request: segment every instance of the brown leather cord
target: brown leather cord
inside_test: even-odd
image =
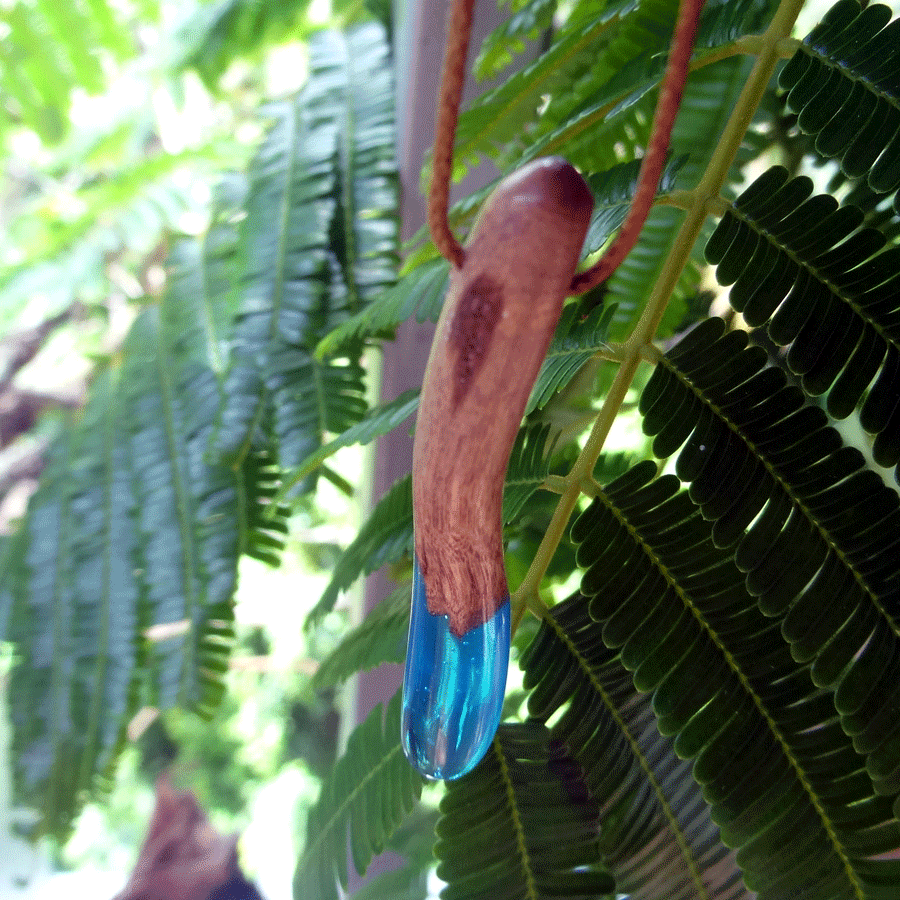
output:
[[[616,238],[601,259],[590,268],[574,275],[570,287],[571,293],[582,294],[607,280],[624,260],[636,244],[653,204],[665,162],[674,122],[680,107],[698,22],[705,0],[681,0],[670,52],[662,82],[647,150],[643,158],[635,194],[625,220]],[[428,222],[435,245],[444,257],[457,268],[462,267],[465,251],[449,227],[448,215],[454,144],[465,72],[466,55],[471,34],[474,0],[453,0],[448,17],[446,46],[436,123],[432,176],[428,208]]]
[[[602,283],[611,276],[635,245],[653,204],[665,162],[674,123],[680,106],[699,18],[704,0],[681,0],[669,56],[654,117],[650,140],[640,170],[637,188],[627,215],[618,235],[600,260],[587,270],[575,274],[570,287],[572,293],[581,294]]]
[[[449,193],[452,174],[453,151],[466,66],[466,57],[471,34],[474,0],[454,0],[448,16],[446,46],[436,123],[432,173],[428,209],[428,221],[433,240],[441,254],[457,268],[461,267],[465,256],[464,250],[450,229],[448,219]]]

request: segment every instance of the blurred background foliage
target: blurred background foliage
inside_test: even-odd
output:
[[[140,313],[166,293],[173,270],[172,248],[205,236],[214,216],[214,197],[239,197],[245,186],[236,174],[246,171],[269,125],[267,104],[293,96],[308,74],[308,39],[315,33],[372,18],[361,2],[89,0],[61,4],[53,0],[16,1],[0,8],[0,424],[0,530],[13,535],[45,467],[48,451],[84,403],[98,371],[118,367],[127,333]],[[236,642],[215,729],[192,712],[175,708],[132,721],[133,735],[102,803],[85,805],[65,843],[45,838],[36,852],[16,837],[34,825],[29,811],[11,807],[9,732],[0,728],[0,896],[35,894],[54,868],[114,872],[113,885],[131,868],[151,810],[153,780],[165,765],[175,763],[176,779],[192,788],[220,831],[243,831],[243,863],[251,878],[262,872],[266,897],[287,896],[305,814],[336,754],[338,721],[333,692],[314,692],[308,684],[315,663],[337,640],[341,616],[311,637],[303,634],[302,619],[324,586],[323,575],[351,534],[358,512],[345,493],[325,485],[314,500],[297,506],[278,575],[261,562],[243,560],[236,609]],[[360,470],[362,456],[350,450],[343,459],[348,471]],[[5,634],[10,608],[0,600],[0,636]],[[5,696],[12,657],[6,656],[2,676]]]

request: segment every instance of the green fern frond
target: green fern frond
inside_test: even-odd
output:
[[[554,145],[565,144],[567,157],[590,170],[608,168],[646,143],[654,100],[648,94],[658,86],[665,63],[663,52],[668,46],[678,7],[672,0],[645,0],[620,7],[603,46],[597,48],[593,59],[584,72],[577,74],[565,90],[552,97],[541,117],[537,131],[541,136],[530,152],[546,153],[545,140]]]
[[[515,7],[510,16],[485,38],[473,66],[476,77],[482,79],[493,77],[512,62],[514,53],[521,53],[525,48],[525,40],[533,40],[542,32],[551,27],[558,0],[526,0],[522,2],[511,4]]]
[[[80,422],[51,449],[49,463],[15,544],[23,554],[9,573],[14,602],[9,635],[17,645],[19,660],[12,672],[10,698],[14,745],[19,763],[16,770],[17,796],[40,811],[39,832],[66,835],[86,791],[101,789],[124,739],[124,728],[136,705],[135,689],[142,662],[138,639],[142,586],[136,574],[135,550],[140,540],[135,520],[136,495],[120,423],[116,377],[107,372],[99,378]]]
[[[304,347],[306,335],[312,331],[311,314],[326,301],[327,275],[327,226],[334,213],[334,173],[330,163],[335,150],[335,123],[326,121],[306,126],[307,113],[301,99],[283,104],[273,111],[274,123],[251,170],[245,233],[247,272],[241,315],[235,332],[233,360],[224,391],[229,398],[216,439],[218,452],[238,458],[250,444],[260,442],[259,428],[272,403],[266,383],[272,368],[271,357],[292,347]]]
[[[239,473],[244,528],[241,552],[273,567],[280,564],[289,530],[290,507],[279,500],[282,471],[266,447],[252,446],[244,458]]]
[[[566,26],[555,36],[552,44],[537,60],[511,75],[502,85],[486,93],[461,114],[457,132],[455,158],[456,168],[461,172],[463,167],[481,155],[495,156],[499,147],[521,140],[521,136],[536,119],[540,107],[545,98],[559,92],[560,87],[568,85],[590,67],[607,40],[608,32],[615,27],[616,18],[597,17],[592,22]]]
[[[272,356],[270,362],[274,371],[269,374],[266,387],[270,393],[275,420],[272,429],[277,437],[279,461],[286,468],[297,466],[319,447],[327,433],[343,433],[362,419],[367,407],[365,396],[365,373],[361,364],[355,360],[320,361],[309,350],[284,348]]]
[[[602,628],[588,614],[588,600],[579,594],[546,612],[540,631],[521,658],[530,713],[544,722],[564,706],[565,711],[552,728],[552,737],[582,766],[587,788],[599,807],[600,826],[599,859],[615,878],[617,892],[639,900],[664,896],[669,900],[734,900],[750,898],[734,862],[734,853],[721,843],[719,832],[692,776],[690,761],[679,759],[670,740],[659,734],[649,695],[637,693],[616,649],[609,649],[600,638]]]
[[[900,791],[898,735],[900,724],[890,712],[893,691],[874,688],[900,683],[900,614],[896,608],[897,577],[895,536],[900,524],[900,497],[866,466],[861,452],[845,445],[820,408],[805,405],[802,391],[788,384],[783,370],[768,366],[764,350],[748,347],[745,332],[726,333],[722,320],[711,319],[697,327],[659,363],[640,400],[645,432],[656,435],[653,452],[666,457],[685,441],[675,467],[680,478],[691,483],[690,495],[712,522],[712,537],[718,546],[735,546],[735,560],[746,574],[746,585],[765,615],[783,617],[783,631],[797,660],[810,661],[814,683],[835,689],[834,703],[859,752],[867,755],[869,770],[880,793],[894,794]]]
[[[163,309],[172,333],[179,333],[190,337],[183,344],[185,351],[208,364],[219,378],[223,377],[226,366],[229,336],[238,304],[237,284],[239,280],[237,255],[238,243],[237,228],[229,221],[215,220],[207,232],[198,239],[183,239],[175,243],[167,258],[168,292],[172,302],[166,303]]]
[[[812,195],[812,181],[804,176],[790,179],[786,169],[774,166],[756,180],[730,207],[707,244],[706,253],[720,283],[731,286],[730,301],[752,327],[768,323],[768,332],[776,343],[791,346],[786,358],[789,368],[800,376],[806,393],[816,395],[828,392],[828,411],[839,419],[852,413],[868,388],[859,418],[864,430],[876,436],[872,453],[881,466],[896,466],[900,461],[900,409],[895,402],[900,388],[900,326],[897,322],[900,248],[884,249],[885,237],[872,228],[860,228],[864,214],[853,206],[840,206],[831,195]]]
[[[564,310],[527,404],[526,415],[545,406],[556,392],[564,388],[596,353],[607,346],[606,339],[611,319],[614,314],[614,307],[606,305],[594,309],[582,318],[580,314],[582,307],[578,304],[570,304]]]
[[[18,577],[21,593],[14,600],[10,633],[20,652],[20,662],[11,670],[9,695],[16,794],[42,811],[36,832],[65,835],[75,814],[83,750],[82,723],[74,717],[85,713],[86,700],[81,682],[93,667],[94,654],[90,652],[89,637],[84,641],[85,660],[78,660],[79,634],[84,627],[75,614],[79,598],[76,580],[76,540],[74,501],[79,485],[67,475],[78,437],[70,433],[51,448],[41,488],[31,497],[25,529],[24,566]],[[103,586],[95,570],[96,588]],[[123,664],[126,671],[131,654],[127,654]]]
[[[437,322],[447,289],[448,277],[448,264],[439,258],[423,264],[410,271],[394,286],[384,291],[364,309],[323,337],[316,350],[316,355],[322,359],[362,340],[376,336],[389,336],[399,324],[415,315],[418,322]]]
[[[382,27],[371,23],[345,31],[329,33],[334,48],[327,56],[340,61],[333,74],[345,80],[346,88],[333,94],[331,111],[323,106],[320,111],[342,124],[337,136],[339,189],[335,220],[331,224],[331,248],[337,258],[347,292],[346,305],[349,313],[358,312],[395,281],[398,264],[399,221],[397,215],[398,180],[394,146],[394,88],[389,46]],[[317,337],[336,324],[330,317],[317,327]]]
[[[413,549],[413,525],[411,476],[406,476],[395,483],[379,501],[351,544],[347,548],[335,566],[332,578],[307,620],[308,625],[313,624],[334,607],[340,593],[347,590],[360,575],[371,573],[387,563],[395,562],[405,556],[411,556]]]
[[[421,900],[429,894],[428,877],[434,866],[432,848],[437,816],[437,810],[425,812],[420,806],[401,825],[387,844],[387,849],[394,852],[406,862],[402,867],[374,877],[353,894],[354,900]]]
[[[313,472],[340,449],[357,444],[365,445],[404,423],[418,409],[419,391],[411,390],[405,392],[390,402],[371,409],[357,422],[337,437],[308,456],[301,464],[296,471],[291,473],[278,495],[278,499],[285,497],[296,484]]]
[[[320,335],[366,304],[392,280],[396,257],[396,195],[393,173],[392,87],[385,66],[387,50],[381,28],[371,24],[346,33],[320,32],[310,42],[310,79],[297,100],[275,109],[275,122],[253,165],[245,229],[248,274],[245,280],[241,318],[236,329],[234,361],[224,392],[228,398],[216,440],[217,452],[239,460],[251,445],[260,445],[266,436],[277,441],[280,463],[287,468],[295,467],[320,446],[326,433],[340,434],[359,420],[366,410],[363,371],[355,358],[326,361],[312,354]]]
[[[640,464],[603,490],[572,527],[583,575],[582,591],[591,598],[590,614],[598,623],[593,639],[620,650],[619,660],[632,672],[636,689],[653,693],[653,708],[662,734],[671,736],[678,757],[694,760],[692,775],[700,784],[725,844],[734,848],[748,888],[769,899],[795,897],[802,891],[821,898],[880,898],[882,882],[896,876],[897,863],[872,859],[900,843],[900,824],[893,820],[889,798],[878,796],[862,761],[834,712],[830,693],[814,686],[808,666],[798,666],[780,635],[780,622],[763,616],[728,551],[713,544],[711,527],[672,474],[655,479],[656,465],[649,461]]]
[[[680,112],[673,131],[672,153],[686,155],[686,162],[678,173],[679,185],[689,188],[695,187],[705,170],[718,138],[725,126],[728,112],[740,93],[750,67],[747,60],[731,58],[692,73],[687,83]],[[642,231],[640,242],[606,284],[606,301],[617,306],[608,338],[613,341],[623,341],[633,330],[670,252],[682,215],[674,208],[657,206],[651,213]],[[685,308],[683,298],[695,293],[700,281],[703,241],[698,241],[693,249],[690,261],[680,275],[673,300],[668,304],[665,317],[658,332],[658,337],[667,337],[682,320]]]
[[[345,889],[348,883],[347,862],[348,840],[356,871],[363,875],[372,857],[384,849],[387,841],[416,803],[421,793],[423,778],[407,763],[400,745],[400,696],[399,691],[384,710],[379,704],[349,738],[346,752],[323,785],[319,799],[309,813],[306,829],[306,847],[298,865],[294,881],[294,897],[300,900],[338,900],[337,882]]]
[[[386,662],[400,663],[404,662],[409,621],[411,586],[407,582],[395,590],[375,607],[359,625],[350,630],[328,657],[324,660],[312,679],[312,686],[318,690],[340,684],[355,673],[373,668]]]
[[[555,441],[549,440],[551,429],[550,424],[536,423],[520,430],[510,454],[503,496],[503,523],[509,523],[516,519],[529,499],[544,483],[550,471],[550,461]]]
[[[163,632],[159,640],[151,638],[159,706],[192,705],[207,714],[218,704],[232,636],[232,600],[240,539],[238,493],[233,471],[205,462],[209,440],[221,398],[219,383],[210,369],[180,354],[181,339],[165,330],[166,315],[151,307],[136,322],[125,345],[122,385],[127,411],[128,442],[143,549],[140,564],[148,608],[145,625]]]
[[[634,160],[617,164],[606,170],[589,175],[587,181],[594,197],[595,206],[588,232],[584,243],[583,254],[588,255],[600,249],[615,233],[624,221],[636,189],[641,161]],[[680,156],[667,161],[656,194],[657,198],[666,196],[675,189],[677,175],[687,161],[687,156]]]
[[[880,193],[893,192],[900,186],[900,61],[895,52],[900,36],[900,20],[891,21],[892,10],[883,4],[868,4],[864,10],[856,0],[840,0],[810,33],[781,73],[779,85],[788,91],[787,104],[798,114],[797,123],[802,131],[815,136],[815,149],[826,158],[838,157],[844,173],[853,178],[865,177],[869,186]]]
[[[586,900],[614,893],[613,879],[597,863],[598,808],[583,790],[578,767],[550,745],[550,733],[542,723],[532,722],[501,725],[485,758],[470,774],[448,784],[446,795],[441,802],[435,850],[439,862],[437,875],[448,883],[441,893],[442,900],[487,900],[498,896],[515,900],[534,900],[564,896]]]

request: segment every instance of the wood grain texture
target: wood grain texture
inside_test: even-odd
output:
[[[504,478],[509,456],[528,399],[556,325],[576,267],[593,208],[593,197],[579,173],[561,158],[538,159],[504,180],[486,201],[465,250],[464,265],[453,272],[425,374],[415,437],[413,472],[415,548],[426,587],[429,612],[448,616],[451,629],[458,637],[487,621],[509,596],[503,561],[501,508]]]

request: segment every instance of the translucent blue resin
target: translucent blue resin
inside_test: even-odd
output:
[[[509,597],[488,621],[458,638],[450,630],[447,617],[431,615],[427,607],[425,584],[415,560],[410,626],[403,695],[402,741],[407,758],[425,777],[449,780],[462,776],[477,764],[489,748],[500,720],[504,696],[510,646],[510,608]]]

